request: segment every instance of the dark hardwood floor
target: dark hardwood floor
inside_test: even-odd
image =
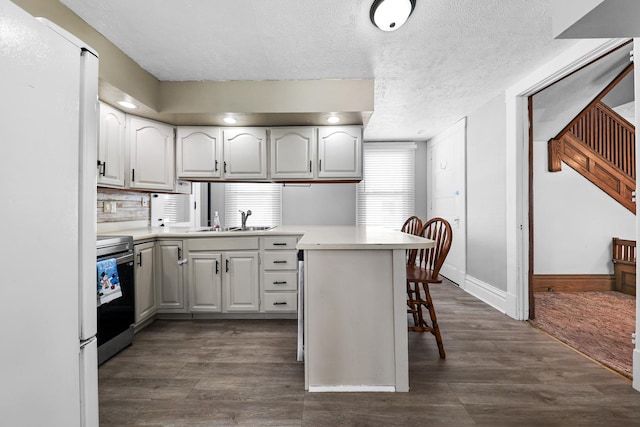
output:
[[[222,426],[233,425],[262,426],[606,426],[640,426],[640,393],[632,389],[630,381],[600,366],[523,322],[512,320],[451,284],[432,285],[432,293],[441,327],[447,358],[440,360],[434,337],[430,334],[409,333],[410,393],[304,393],[304,365],[295,361],[296,321],[285,320],[157,321],[137,334],[133,345],[100,367],[99,380],[101,426],[143,425],[148,426]]]

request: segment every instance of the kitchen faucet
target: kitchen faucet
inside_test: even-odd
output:
[[[246,213],[240,210],[239,211],[241,214],[241,227],[244,231],[246,228],[246,222],[249,216],[253,213],[249,209]]]

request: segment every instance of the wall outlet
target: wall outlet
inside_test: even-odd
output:
[[[142,197],[144,198],[141,198],[141,206],[144,207],[149,207],[149,200],[150,199]]]
[[[103,202],[103,212],[106,213],[116,213],[117,207],[117,202],[115,201],[107,201]]]

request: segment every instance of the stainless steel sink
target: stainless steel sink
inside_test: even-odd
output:
[[[225,227],[220,229],[220,231],[227,232],[231,232],[254,231],[265,231],[271,229],[275,227],[269,226],[251,226],[244,229],[240,227]],[[189,230],[189,232],[211,232],[216,231],[211,227],[204,227],[200,228]]]

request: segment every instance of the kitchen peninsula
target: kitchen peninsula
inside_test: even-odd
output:
[[[298,243],[297,248],[304,251],[304,275],[305,388],[309,391],[371,391],[376,392],[409,391],[405,273],[405,250],[433,247],[434,241],[387,229],[366,227],[332,227],[332,228],[308,230]]]
[[[227,316],[258,318],[296,316],[295,299],[298,290],[303,298],[302,310],[296,314],[304,318],[305,389],[313,391],[409,391],[405,270],[405,250],[433,247],[434,241],[383,228],[344,226],[281,226],[266,230],[230,231],[215,232],[205,228],[197,229],[158,227],[111,231],[117,234],[129,234],[142,245],[157,240],[157,297],[150,298],[145,312],[176,318],[223,318]],[[304,289],[295,287],[295,249],[304,251]],[[185,266],[187,270],[179,279],[168,281],[178,272]],[[241,255],[242,259],[236,271],[234,259]],[[231,261],[230,271],[223,268],[227,258]],[[157,310],[152,302],[158,299]]]

